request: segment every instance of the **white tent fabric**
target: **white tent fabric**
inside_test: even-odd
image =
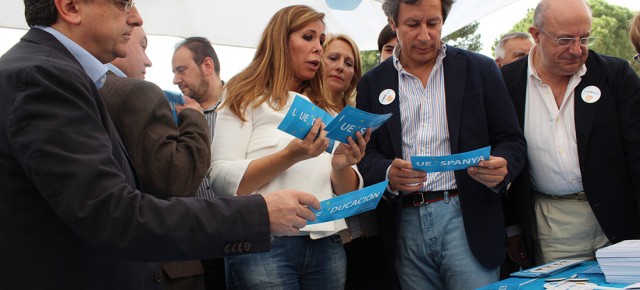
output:
[[[232,1],[210,0],[140,0],[135,3],[144,20],[144,28],[148,34],[183,37],[196,36],[205,36],[215,44],[251,48],[255,47],[266,24],[274,13],[280,8],[295,4],[306,4],[326,14],[325,22],[327,27],[327,32],[347,34],[353,38],[362,50],[377,50],[377,39],[379,31],[387,22],[381,7],[381,0],[362,0],[359,6],[352,11],[334,10],[329,7],[325,0],[236,0]],[[457,0],[454,5],[443,29],[443,36],[453,32],[476,20],[518,0],[492,0],[488,1],[468,0]],[[24,1],[12,0],[3,2],[4,7],[0,13],[0,27],[11,28],[28,28],[24,19]]]

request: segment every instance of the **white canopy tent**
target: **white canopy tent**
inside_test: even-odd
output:
[[[342,4],[359,0],[236,0],[232,1],[210,0],[138,0],[136,4],[144,20],[144,28],[148,34],[183,37],[194,36],[205,36],[215,44],[251,48],[255,47],[266,24],[274,13],[280,8],[295,4],[306,4],[326,14],[327,31],[331,33],[343,33],[352,37],[362,50],[377,50],[377,35],[387,21],[381,8],[381,0],[364,0],[353,10],[337,10],[330,8],[327,3]],[[492,0],[488,1],[466,0],[457,0],[444,26],[443,36],[451,33],[478,19],[518,0]],[[12,0],[3,2],[4,7],[0,13],[0,27],[28,29],[24,18],[24,1]]]

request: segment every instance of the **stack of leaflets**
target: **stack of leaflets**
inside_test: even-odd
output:
[[[608,283],[619,283],[623,284],[640,282],[640,240],[628,240],[600,249],[596,253],[596,257]]]

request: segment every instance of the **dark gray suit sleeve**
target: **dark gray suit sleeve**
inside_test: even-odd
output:
[[[251,245],[249,252],[269,250],[269,218],[264,198],[258,195],[248,197],[220,199],[212,201],[195,198],[174,198],[167,200],[160,200],[134,189],[126,182],[122,163],[116,162],[114,152],[121,152],[109,134],[113,127],[96,89],[86,75],[78,71],[77,67],[37,65],[21,71],[14,77],[13,92],[6,93],[16,94],[8,115],[7,142],[17,165],[37,189],[40,195],[13,197],[25,200],[44,199],[56,216],[82,239],[95,248],[134,260],[182,260],[223,256],[226,245],[240,241],[248,241]],[[56,221],[40,221],[47,224]]]
[[[166,199],[171,197],[192,196],[200,184],[210,164],[210,141],[208,125],[203,115],[195,110],[185,110],[181,115],[181,122],[178,126],[174,123],[168,102],[161,89],[152,83],[136,79],[121,78],[114,75],[108,75],[105,85],[100,89],[100,93],[104,100],[110,115],[120,135],[143,185],[144,190],[158,197]]]

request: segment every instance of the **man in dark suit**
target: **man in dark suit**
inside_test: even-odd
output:
[[[496,281],[498,277],[498,268],[505,258],[505,231],[501,205],[501,194],[507,185],[521,170],[525,156],[526,145],[497,67],[492,59],[445,45],[440,40],[441,28],[453,1],[436,0],[409,1],[385,0],[383,8],[400,41],[393,56],[367,73],[358,84],[357,107],[372,113],[394,113],[388,122],[372,134],[365,156],[358,166],[366,185],[388,179],[390,195],[399,194],[395,201],[398,207],[396,258],[396,268],[402,289],[472,289]],[[473,150],[491,145],[491,158],[465,170],[431,173],[413,170],[409,158],[413,155],[431,156],[446,155]]]
[[[126,57],[115,59],[109,66],[111,71],[107,75],[105,83],[99,91],[104,103],[138,175],[145,192],[149,192],[156,197],[164,199],[183,196],[193,196],[210,164],[210,140],[206,121],[199,104],[192,99],[180,108],[178,125],[174,122],[169,104],[162,90],[153,83],[143,81],[146,68],[151,66],[151,62],[146,54],[147,40],[143,27],[135,27],[132,31],[127,47],[128,51]],[[199,260],[166,262],[161,264],[163,290],[179,289],[199,290],[205,287],[203,278],[204,268]]]
[[[587,48],[594,39],[591,35],[592,12],[584,0],[551,1],[544,0],[536,7],[533,26],[529,30],[537,43],[529,56],[504,67],[502,72],[529,146],[527,164],[522,174],[511,187],[509,196],[514,206],[518,207],[520,220],[529,250],[533,252],[536,263],[541,264],[557,259],[590,259],[598,248],[624,240],[640,238],[640,217],[637,200],[640,182],[640,80],[627,61],[601,55]]]
[[[0,214],[0,289],[159,289],[158,265],[149,261],[196,259],[236,253],[265,251],[269,249],[270,235],[296,234],[314,214],[304,206],[320,207],[318,201],[310,194],[288,191],[239,198],[219,199],[214,201],[191,198],[176,198],[160,200],[136,190],[139,182],[98,92],[104,81],[106,68],[103,64],[126,55],[126,45],[132,29],[143,23],[132,1],[108,0],[26,0],[26,21],[32,27],[21,41],[0,58]]]

